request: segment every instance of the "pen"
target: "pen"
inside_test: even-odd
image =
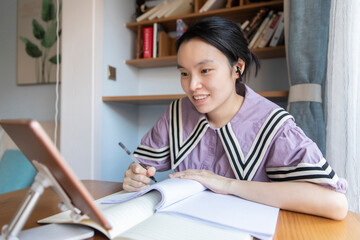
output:
[[[131,153],[125,146],[122,142],[119,142],[120,147],[128,154],[133,161],[134,162],[140,165],[141,166],[145,169],[147,168]],[[157,181],[153,176],[149,177],[155,182],[157,182]]]

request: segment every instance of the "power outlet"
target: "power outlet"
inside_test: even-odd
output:
[[[116,68],[111,66],[108,66],[108,79],[110,80],[114,80],[115,82],[116,78]]]

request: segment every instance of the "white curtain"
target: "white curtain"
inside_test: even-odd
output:
[[[348,182],[347,196],[350,210],[360,213],[360,71],[359,73],[360,65],[360,0],[332,0],[331,6],[329,32],[327,75],[327,79],[325,82],[325,100],[326,144],[326,153],[327,159],[335,171],[340,177],[344,177]]]

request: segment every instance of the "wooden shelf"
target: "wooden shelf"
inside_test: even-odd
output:
[[[277,11],[283,11],[283,0],[273,0],[273,1],[257,3],[246,4],[241,6],[229,8],[225,8],[213,10],[207,12],[199,13],[198,12],[170,17],[150,20],[146,20],[138,22],[134,22],[126,24],[126,27],[136,32],[138,31],[138,27],[145,26],[150,26],[156,22],[160,23],[164,26],[167,31],[174,31],[176,28],[176,19],[182,19],[189,25],[190,25],[201,19],[205,17],[212,16],[216,16],[225,17],[237,22],[244,22],[244,21],[252,18],[257,13],[260,8],[270,8]]]
[[[139,68],[143,69],[144,68],[152,68],[163,67],[176,66],[177,62],[176,56],[166,56],[166,57],[139,59],[126,60],[126,64]],[[284,46],[278,46],[276,47],[270,47],[251,50],[261,59],[280,58],[287,56],[286,55]]]
[[[211,16],[216,16],[228,18],[236,22],[243,22],[246,20],[252,19],[258,12],[262,8],[266,8],[278,11],[283,11],[283,0],[272,0],[267,2],[253,3],[248,3],[248,1],[240,1],[242,5],[235,7],[218,9],[200,13],[196,10],[192,13],[164,18],[159,18],[151,20],[143,20],[145,21],[127,23],[126,27],[137,33],[137,51],[135,59],[127,60],[126,64],[139,68],[156,68],[161,67],[176,66],[177,63],[176,56],[170,56],[146,59],[140,58],[141,54],[141,29],[144,27],[151,26],[155,23],[160,23],[166,32],[176,31],[176,19],[182,19],[186,24],[191,25],[203,18]],[[253,51],[260,59],[279,58],[285,57],[286,55],[284,46],[277,47],[270,47],[259,49],[253,49]],[[195,0],[195,4],[202,4],[205,2],[201,0]]]
[[[126,64],[133,66],[137,68],[154,68],[163,67],[176,66],[177,62],[177,60],[176,56],[165,56],[167,57],[151,58],[132,59],[126,61]]]
[[[130,104],[139,105],[154,105],[167,104],[174,100],[181,98],[185,96],[184,94],[171,94],[169,95],[148,95],[128,96],[110,96],[106,97],[106,96],[102,97],[103,102],[117,102]]]
[[[172,101],[187,96],[184,94],[172,94],[168,95],[149,95],[127,96],[106,96],[102,97],[103,102],[116,102],[129,104],[140,105],[153,105],[168,104]],[[265,97],[272,101],[277,102],[282,102],[287,101],[288,93],[288,91],[266,91],[257,93],[264,97]]]

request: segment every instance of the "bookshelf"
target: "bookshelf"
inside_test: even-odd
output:
[[[103,102],[116,102],[137,105],[148,105],[163,104],[167,104],[174,100],[187,96],[184,94],[170,94],[168,95],[149,95],[127,96],[106,96],[102,97]],[[288,91],[266,91],[262,92],[257,92],[262,96],[267,98],[270,100],[275,102],[280,101],[286,101],[288,96]]]
[[[128,60],[127,59],[126,64],[142,69],[143,68],[154,68],[163,67],[176,66],[177,63],[176,56],[164,56],[166,57],[150,58],[141,58]],[[261,59],[265,59],[278,58],[285,57],[285,47],[283,46],[278,46],[276,47],[270,47],[259,49],[254,49],[253,52]]]
[[[154,58],[149,58],[145,59],[140,57],[142,49],[142,41],[141,36],[142,28],[153,25],[155,23],[160,23],[167,32],[175,31],[176,27],[176,19],[182,19],[188,26],[205,17],[216,16],[225,17],[237,22],[242,22],[251,18],[262,8],[268,8],[277,11],[283,11],[283,0],[272,0],[265,2],[255,3],[251,3],[247,0],[239,0],[239,6],[213,10],[206,12],[199,13],[199,10],[206,0],[194,0],[194,12],[192,13],[164,18],[127,23],[126,26],[137,34],[137,44],[135,58],[126,61],[126,64],[139,68],[154,68],[161,67],[176,66],[176,56],[170,56]],[[285,57],[285,46],[279,46],[277,47],[268,47],[261,49],[254,49],[253,52],[261,59],[278,58]]]
[[[152,20],[145,20],[138,22],[131,22],[126,24],[126,27],[136,33],[137,39],[135,58],[126,60],[126,64],[139,69],[169,67],[176,66],[177,62],[176,56],[172,55],[154,58],[141,58],[142,44],[142,29],[145,27],[153,26],[154,23],[160,23],[166,32],[176,31],[176,19],[182,19],[188,26],[205,17],[216,16],[225,17],[237,22],[243,22],[247,20],[251,20],[254,15],[262,8],[267,8],[276,11],[283,11],[283,0],[271,0],[264,2],[256,3],[252,3],[248,0],[239,0],[239,6],[227,8],[218,9],[200,13],[199,10],[207,0],[194,0],[194,10],[192,13],[169,17],[167,18],[159,18]],[[169,94],[165,95],[146,95],[124,96],[102,96],[102,102],[113,102],[130,104],[135,105],[150,105],[167,104],[174,100],[186,96],[183,94]],[[284,46],[278,46],[276,47],[269,47],[253,49],[252,51],[261,59],[284,58],[286,55]],[[288,91],[268,91],[264,92],[257,92],[261,95],[275,102],[283,102],[287,101],[288,95]]]

